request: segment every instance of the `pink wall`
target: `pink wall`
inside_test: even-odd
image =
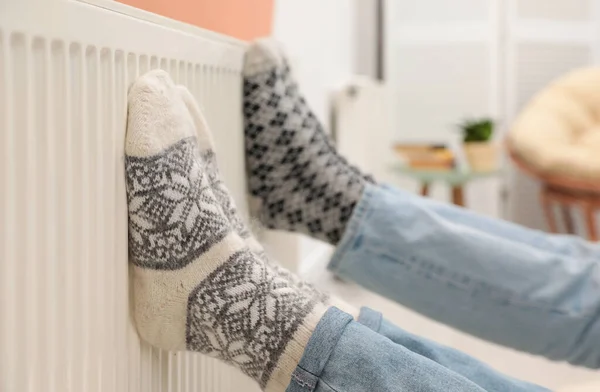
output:
[[[258,37],[270,35],[271,31],[274,0],[149,0],[119,0],[120,2],[155,13],[204,28],[245,40],[251,40]]]

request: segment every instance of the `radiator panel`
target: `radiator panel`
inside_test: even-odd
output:
[[[7,12],[0,16],[0,261],[0,391],[120,391],[211,392],[252,390],[254,385],[239,373],[209,358],[191,354],[161,352],[139,341],[131,318],[127,255],[127,213],[123,164],[128,86],[141,74],[158,67],[167,70],[176,82],[187,86],[202,105],[218,145],[220,162],[227,182],[238,200],[245,200],[241,106],[241,64],[244,46],[238,42],[117,5],[118,10],[111,10],[112,2],[84,3],[54,0],[46,2],[28,1],[7,5]],[[26,11],[25,5],[39,7],[39,16]],[[51,24],[47,19],[49,12],[63,22]]]

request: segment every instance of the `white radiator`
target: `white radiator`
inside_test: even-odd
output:
[[[5,392],[193,392],[253,391],[254,387],[244,376],[212,359],[190,354],[171,354],[154,349],[139,341],[130,317],[127,250],[127,216],[123,163],[127,88],[136,77],[155,67],[167,70],[176,82],[186,85],[202,105],[216,139],[223,173],[239,201],[245,193],[241,107],[241,68],[243,43],[106,0],[83,2],[72,0],[0,0],[0,391]]]
[[[390,172],[390,166],[394,159],[392,151],[393,137],[393,120],[390,93],[386,85],[364,76],[355,76],[348,82],[333,91],[331,95],[331,124],[332,135],[341,154],[364,171],[373,175],[381,182],[390,182],[393,177]]]

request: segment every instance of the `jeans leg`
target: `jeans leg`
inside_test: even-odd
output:
[[[595,259],[570,257],[563,254],[546,251],[442,218],[423,203],[416,203],[414,198],[376,186],[369,186],[356,208],[343,238],[328,267],[338,275],[409,307],[432,318],[488,340],[524,351],[593,368],[600,368],[600,264]]]
[[[473,382],[487,391],[494,390],[519,390],[546,391],[546,389],[512,378],[505,376],[487,365],[457,350],[407,332],[382,317],[381,313],[368,308],[362,308],[358,322],[366,326],[395,343],[408,349],[413,352],[431,360]]]
[[[577,236],[569,235],[551,234],[541,231],[527,228],[523,226],[502,220],[484,216],[454,205],[440,202],[408,193],[390,186],[382,186],[385,190],[401,198],[409,198],[415,205],[420,205],[446,220],[488,233],[505,239],[529,245],[545,251],[581,258],[593,258],[600,262],[600,245],[585,240]]]
[[[464,366],[473,368],[471,374],[477,374],[476,380],[472,380],[435,361],[433,354],[429,357],[393,341],[358,322],[353,321],[350,316],[332,307],[324,316],[314,332],[286,391],[291,392],[405,392],[423,391],[432,392],[537,392],[548,391],[543,388],[506,377],[475,360],[459,353],[452,353],[456,360],[462,360]],[[424,342],[433,351],[439,351],[442,357],[443,347]],[[450,350],[446,355],[448,363],[453,361]]]

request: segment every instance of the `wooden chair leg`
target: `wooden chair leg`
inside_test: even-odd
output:
[[[570,208],[568,205],[561,205],[560,210],[561,210],[562,218],[564,222],[566,232],[569,234],[575,234],[575,229],[572,216],[571,217]]]
[[[540,197],[542,205],[548,226],[551,233],[558,233],[557,223],[553,212],[552,205],[552,201],[547,189],[543,188],[540,193]]]
[[[452,203],[458,206],[465,207],[465,203],[464,196],[463,187],[461,186],[456,186],[452,187]]]
[[[583,208],[584,212],[585,221],[588,234],[588,239],[595,242],[598,241],[598,235],[595,217],[595,211],[594,207],[592,203],[586,203]]]
[[[426,197],[429,195],[430,189],[430,184],[428,183],[422,183],[421,186],[420,194],[425,197]]]

